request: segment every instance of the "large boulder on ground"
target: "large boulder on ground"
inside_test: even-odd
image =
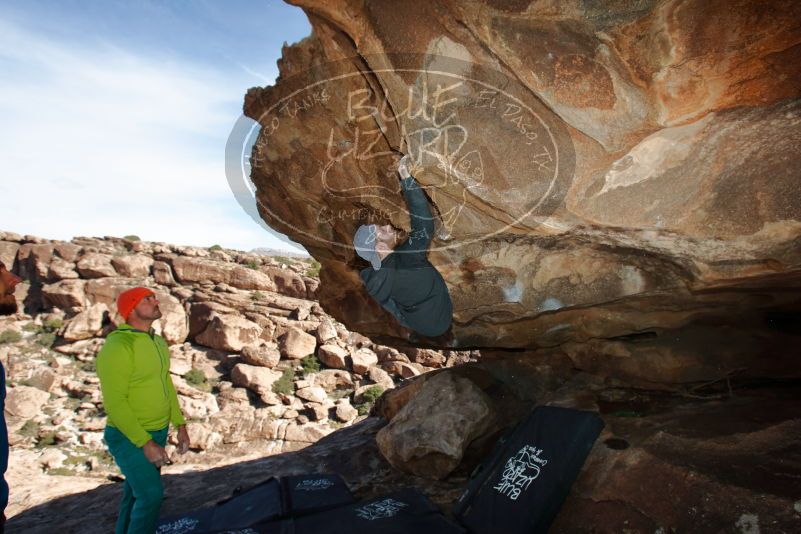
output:
[[[282,357],[293,360],[301,359],[309,355],[314,354],[316,346],[316,338],[300,329],[295,327],[289,327],[285,333],[279,339],[279,347]]]
[[[173,275],[172,269],[169,264],[163,261],[155,261],[152,266],[152,270],[154,279],[157,284],[171,287],[177,285]]]
[[[187,425],[187,430],[190,440],[190,449],[205,450],[210,449],[222,442],[222,434],[213,431],[204,424],[196,422],[189,422]]]
[[[215,314],[224,315],[233,315],[237,312],[232,308],[216,302],[194,302],[190,304],[189,313],[189,338],[194,339],[204,331],[209,325],[212,319]]]
[[[208,393],[199,392],[191,397],[179,394],[178,399],[182,413],[186,419],[201,419],[219,412],[219,407],[215,396]]]
[[[49,305],[62,309],[67,309],[85,306],[87,299],[85,292],[86,281],[80,280],[69,279],[46,285],[42,287],[42,296]]]
[[[118,276],[117,272],[112,264],[112,257],[106,254],[92,253],[87,253],[77,262],[76,267],[82,278],[97,278]]]
[[[301,276],[289,270],[272,267],[266,267],[266,271],[275,284],[277,292],[292,297],[305,299],[307,295],[307,290],[304,282]]]
[[[53,257],[49,266],[48,279],[55,281],[67,279],[76,279],[80,277],[75,270],[75,264],[71,262],[68,262],[58,257]]]
[[[350,422],[358,416],[358,411],[345,399],[343,399],[344,402],[340,401],[336,406],[335,413],[336,417],[339,421],[346,422]]]
[[[116,256],[112,258],[111,263],[117,272],[122,276],[134,278],[140,278],[149,276],[154,262],[152,257],[142,254],[134,254],[130,255]]]
[[[367,374],[373,366],[375,366],[378,362],[377,355],[372,350],[365,348],[359,348],[351,354],[352,366],[353,372],[362,375]]]
[[[335,369],[347,369],[347,359],[349,355],[349,351],[346,349],[335,344],[325,344],[320,347],[318,351],[318,357],[321,362],[328,367]]]
[[[90,303],[105,303],[114,313],[117,310],[116,303],[117,298],[120,293],[133,287],[140,286],[149,286],[160,297],[165,294],[155,290],[152,286],[146,279],[115,277],[107,277],[93,279],[86,281],[85,292]]]
[[[180,301],[175,297],[164,291],[155,291],[159,302],[159,307],[162,313],[162,317],[155,322],[153,326],[157,333],[163,336],[169,344],[177,344],[182,343],[186,340],[188,333],[188,321],[186,312]]]
[[[247,289],[275,291],[276,285],[268,275],[257,270],[233,264],[229,264],[207,259],[183,257],[176,257],[171,259],[172,267],[178,281],[184,283],[192,283],[212,282],[216,284],[225,283],[240,289]]]
[[[18,243],[7,241],[0,241],[0,261],[4,263],[9,270],[13,269],[18,251],[20,247]]]
[[[25,419],[29,419],[39,414],[41,409],[50,397],[49,393],[35,387],[19,385],[8,390],[5,405],[5,412],[9,415]]]
[[[354,383],[352,375],[348,372],[344,370],[334,369],[325,369],[306,377],[307,382],[312,386],[317,386],[322,388],[327,392],[331,392],[337,389],[344,390],[353,389]]]
[[[421,371],[414,364],[401,361],[390,360],[382,363],[381,368],[391,375],[393,375],[405,379],[420,375]]]
[[[69,263],[75,263],[79,258],[83,247],[72,243],[60,242],[54,244],[54,253],[60,258]]]
[[[422,477],[439,479],[445,477],[458,466],[468,445],[488,428],[493,415],[491,401],[483,391],[467,378],[441,373],[427,381],[416,396],[398,412],[388,425],[377,434],[377,442],[383,456],[396,468]]]
[[[394,388],[395,386],[394,382],[389,374],[385,371],[379,367],[370,367],[367,372],[367,376],[370,380],[376,384],[380,385],[384,390],[388,390]]]
[[[108,318],[109,309],[104,303],[98,303],[92,305],[69,320],[62,334],[63,338],[68,341],[77,341],[94,337],[99,334],[103,326],[104,318]]]
[[[234,385],[249,389],[258,395],[262,395],[271,393],[273,384],[282,377],[282,372],[273,370],[268,368],[241,363],[234,366],[231,372],[231,380]]]
[[[253,346],[253,345],[244,347],[241,351],[241,358],[244,363],[251,365],[272,368],[276,366],[280,359],[280,352],[275,344],[265,344],[263,345]]]
[[[255,344],[259,341],[262,330],[260,326],[253,322],[236,315],[218,314],[214,313],[208,326],[196,339],[199,344],[216,349],[237,352],[246,346]]]
[[[285,441],[305,443],[314,443],[334,431],[327,424],[317,423],[299,424],[288,424],[284,436]]]
[[[300,388],[295,391],[295,396],[309,402],[320,403],[324,403],[328,398],[326,390],[324,388],[311,386],[311,387]]]
[[[39,367],[38,369],[34,370],[31,376],[27,379],[26,383],[43,391],[50,392],[59,380],[59,376],[50,367]]]
[[[338,334],[336,329],[331,319],[327,317],[323,317],[315,333],[317,339],[320,344],[323,344],[332,339],[336,339]]]
[[[42,243],[27,243],[20,246],[17,255],[18,273],[20,277],[33,283],[40,282],[47,279],[49,269],[49,265],[53,257],[54,245]],[[13,266],[13,262],[5,265],[9,268]]]
[[[412,362],[424,365],[427,367],[438,368],[444,366],[446,362],[446,357],[441,352],[429,349],[412,349],[406,352]]]

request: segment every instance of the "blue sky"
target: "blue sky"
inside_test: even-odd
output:
[[[276,63],[284,42],[294,43],[311,33],[307,18],[300,9],[275,0],[116,1],[110,0],[40,2],[19,0],[0,4],[0,229],[55,239],[68,239],[78,235],[139,235],[141,239],[199,246],[219,245],[247,250],[257,247],[292,248],[253,221],[236,202],[225,177],[224,152],[226,139],[241,112],[243,96],[248,87],[271,85],[277,75]]]

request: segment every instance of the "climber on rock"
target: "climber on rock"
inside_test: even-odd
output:
[[[431,211],[426,196],[408,169],[409,156],[402,156],[398,166],[398,172],[401,178],[401,187],[406,201],[411,223],[411,230],[408,235],[390,225],[362,224],[354,234],[354,247],[358,255],[370,263],[370,267],[361,270],[360,276],[369,294],[398,320],[402,326],[422,336],[431,338],[449,334],[452,321],[452,304],[448,289],[441,275],[427,259],[427,249],[433,237],[434,225]]]

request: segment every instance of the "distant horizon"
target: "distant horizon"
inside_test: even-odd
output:
[[[161,243],[169,245],[185,247],[203,248],[207,249],[216,245],[228,250],[235,250],[245,252],[252,253],[262,250],[279,252],[292,255],[311,257],[309,253],[304,250],[277,248],[273,246],[259,246],[248,249],[241,249],[234,247],[225,246],[219,243],[211,243],[207,245],[199,245],[167,241],[159,239],[146,239],[136,234],[116,235],[75,235],[70,238],[55,238],[44,235],[34,234],[27,232],[22,232],[6,228],[0,228],[0,234],[9,233],[17,234],[23,238],[28,237],[43,239],[49,241],[54,241],[71,242],[76,239],[84,238],[93,239],[104,239],[108,238],[123,239],[129,236],[135,236],[139,241],[151,243]]]
[[[274,0],[258,1],[232,0],[224,4],[207,1],[180,2],[93,0],[79,3],[48,0],[13,0],[0,4],[0,122],[0,197],[5,200],[0,226],[67,241],[81,235],[138,235],[144,240],[248,250],[263,247],[307,252],[299,245],[252,219],[236,201],[225,175],[225,143],[240,114],[247,88],[274,84],[282,46],[307,37],[312,30],[302,9]]]

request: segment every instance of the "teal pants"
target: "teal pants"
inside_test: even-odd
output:
[[[115,534],[154,534],[163,498],[163,488],[159,469],[147,459],[142,449],[137,447],[116,428],[107,426],[103,435],[111,453],[125,478],[123,494],[115,530]],[[169,428],[159,430],[149,432],[153,440],[161,446],[165,446]]]

